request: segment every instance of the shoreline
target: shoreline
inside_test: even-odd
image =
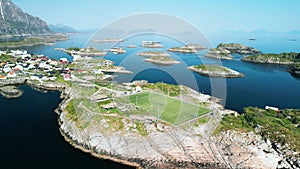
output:
[[[164,61],[156,60],[149,58],[148,58],[143,61],[147,62],[152,63],[160,65],[174,65],[182,63],[180,62],[175,60],[171,61]]]
[[[195,147],[198,153],[194,154],[195,153],[190,154],[192,158],[197,158],[196,161],[186,159],[181,156],[185,154],[177,154],[185,152],[186,148],[194,145],[189,143],[184,143],[183,152],[180,149],[167,153],[168,156],[164,157],[164,153],[157,156],[144,157],[137,154],[137,156],[128,156],[124,154],[117,153],[109,149],[93,147],[90,142],[86,142],[78,135],[73,134],[79,131],[75,126],[74,122],[70,121],[65,117],[66,113],[65,109],[68,104],[73,98],[75,91],[70,87],[60,82],[38,84],[32,81],[26,80],[23,84],[33,87],[35,87],[46,90],[50,90],[61,91],[60,96],[62,100],[54,111],[57,115],[57,121],[59,125],[59,131],[64,138],[65,141],[75,148],[98,158],[108,160],[125,165],[134,167],[139,169],[144,168],[196,168],[232,168],[231,166],[237,164],[229,164],[225,161],[216,162],[220,158],[216,157],[211,159],[207,157],[213,157],[224,145],[219,145],[220,139],[223,140],[223,137],[227,138],[236,137],[238,142],[240,138],[249,135],[246,133],[241,133],[230,131],[209,137],[210,142],[204,142],[198,145],[202,147]],[[251,138],[246,140],[245,144],[241,145],[241,149],[247,148],[247,151],[243,153],[245,155],[252,152],[259,153],[263,153],[264,148],[261,148],[260,144],[251,145]],[[269,157],[263,158],[258,156],[249,161],[245,166],[257,168],[257,166],[266,166],[270,163],[264,160]],[[276,153],[265,153],[264,156],[274,156],[274,158],[280,160]],[[205,147],[209,147],[211,146],[222,146],[211,149],[206,152]],[[234,157],[229,158],[239,158],[241,154],[235,151]],[[259,164],[253,164],[254,160],[259,160]],[[205,155],[206,158],[199,158],[198,155]],[[260,142],[266,146],[266,143],[259,139]],[[233,142],[229,144],[242,144]],[[14,83],[10,83],[10,85],[17,85]],[[271,162],[270,165],[277,165]],[[268,149],[268,151],[273,151],[273,149]],[[254,134],[253,138],[257,138]],[[137,137],[136,141],[139,141]]]
[[[19,41],[13,42],[15,41],[0,42],[0,48],[13,48],[26,47],[30,47],[34,46],[43,45],[51,46],[55,45],[57,41],[65,41],[69,39],[66,36],[57,34],[54,34],[54,35],[34,36],[30,36],[21,41]],[[30,41],[25,41],[28,39],[36,39],[40,40],[38,42],[34,42],[30,43]],[[19,42],[24,42],[24,44],[20,44],[4,45],[4,43],[21,43]]]
[[[54,43],[48,42],[50,43],[46,42],[43,42],[39,43],[27,44],[21,45],[17,45],[11,46],[13,45],[7,46],[1,46],[0,44],[0,48],[14,48],[25,47],[29,47],[41,45],[52,46],[53,46],[57,43],[52,42]]]
[[[227,73],[221,74],[222,72],[221,73],[217,73],[213,72],[200,70],[193,67],[194,66],[189,66],[191,67],[188,67],[188,69],[195,72],[200,74],[201,75],[206,77],[219,78],[240,78],[244,77],[244,74],[238,72],[228,68],[226,69],[229,69],[230,73]]]

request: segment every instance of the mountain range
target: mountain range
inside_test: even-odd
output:
[[[24,34],[37,35],[42,35],[40,34],[48,35],[53,34],[53,32],[48,26],[46,22],[39,18],[31,15],[22,11],[22,9],[21,9],[10,0],[0,0],[0,36],[5,35],[20,35]]]

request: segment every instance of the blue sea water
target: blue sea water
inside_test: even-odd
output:
[[[163,82],[175,84],[184,84],[206,94],[212,94],[217,97],[219,93],[214,93],[214,90],[219,90],[226,108],[236,110],[242,112],[244,107],[250,106],[263,107],[267,105],[275,106],[281,108],[300,108],[300,79],[292,76],[286,71],[287,66],[265,65],[240,62],[241,56],[235,54],[235,60],[231,61],[222,61],[221,64],[245,74],[244,78],[233,79],[213,80],[199,75],[199,74],[188,71],[187,66],[203,63],[218,63],[218,61],[203,57],[207,49],[197,54],[174,54],[170,53],[173,58],[181,61],[182,64],[171,66],[161,66],[150,63],[144,62],[143,57],[137,56],[137,52],[148,50],[139,46],[141,40],[159,40],[165,47],[161,51],[170,47],[184,45],[180,42],[166,37],[159,37],[143,36],[141,37],[132,37],[117,45],[126,49],[128,53],[119,55],[109,54],[104,58],[113,60],[117,64],[135,72],[136,73],[131,75],[117,74],[116,81],[121,82],[144,79],[150,82]],[[16,99],[7,99],[0,97],[0,125],[3,132],[1,139],[0,144],[5,146],[1,150],[1,165],[5,168],[71,168],[114,168],[127,168],[118,164],[94,158],[73,148],[64,141],[58,130],[57,117],[53,112],[60,101],[58,92],[41,93],[34,90],[27,86],[20,87],[25,91],[24,95],[20,98]],[[240,43],[254,47],[266,53],[277,53],[294,51],[300,53],[300,38],[296,35],[275,35],[257,36],[255,41],[248,40],[249,36],[233,34],[235,35],[210,36],[213,46],[221,42],[229,43],[230,42]],[[71,60],[73,58],[60,51],[55,51],[54,48],[66,48],[76,46],[83,47],[92,35],[88,33],[84,33],[74,36],[70,36],[68,41],[59,42],[53,46],[36,46],[23,48],[34,54],[43,54],[55,59],[65,57]],[[125,48],[130,44],[135,44],[138,48]],[[213,89],[211,85],[217,83]],[[290,41],[290,39],[296,39],[296,41]],[[217,87],[220,82],[221,87]]]
[[[132,75],[116,74],[117,78],[115,80],[120,83],[135,80],[144,79],[153,82],[163,82],[175,84],[183,84],[191,87],[198,91],[218,97],[222,99],[225,106],[227,108],[242,112],[244,107],[251,106],[263,107],[270,105],[282,108],[300,108],[300,79],[292,76],[286,71],[287,66],[267,65],[256,64],[241,62],[240,60],[243,56],[234,54],[235,60],[231,61],[218,61],[203,57],[207,50],[203,50],[197,54],[178,54],[170,53],[171,57],[182,62],[182,64],[170,66],[162,66],[144,62],[144,57],[137,56],[137,52],[153,50],[164,51],[171,47],[184,45],[179,40],[160,35],[150,34],[131,37],[118,44],[102,44],[90,43],[90,39],[93,37],[93,33],[82,33],[75,36],[70,36],[68,41],[62,41],[53,46],[37,46],[23,48],[34,54],[44,54],[55,59],[65,57],[72,61],[72,57],[61,51],[55,51],[54,48],[83,47],[87,44],[91,45],[100,49],[106,49],[113,46],[120,46],[127,50],[126,54],[115,55],[110,53],[103,58],[113,60],[118,65],[123,66],[136,73]],[[213,45],[210,47],[215,47],[220,43],[239,43],[251,46],[265,53],[300,52],[300,34],[279,34],[273,33],[259,34],[255,36],[250,34],[227,33],[207,36]],[[221,64],[245,74],[245,78],[219,80],[221,85],[220,89],[212,88],[214,81],[208,78],[189,71],[186,67],[202,63],[214,63]],[[165,48],[155,49],[148,49],[140,47],[141,40],[156,41],[161,42]],[[137,45],[137,48],[127,48],[127,45]],[[212,90],[224,90],[226,94],[219,92],[215,92]],[[249,40],[249,38],[254,38],[257,40]]]
[[[132,168],[106,160],[97,159],[74,148],[66,142],[59,132],[59,127],[56,114],[53,112],[61,101],[59,92],[49,92],[45,93],[34,90],[28,86],[23,86],[19,87],[25,92],[22,97],[15,99],[7,99],[0,96],[0,120],[1,136],[0,143],[1,147],[0,160],[0,169],[57,169],[73,169],[88,168],[93,169],[106,168],[110,169],[121,168]]]

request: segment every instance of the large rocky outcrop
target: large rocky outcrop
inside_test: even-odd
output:
[[[0,35],[10,35],[31,34],[51,34],[53,33],[49,28],[45,21],[41,20],[40,18],[31,16],[31,15],[24,12],[10,0],[0,0]]]

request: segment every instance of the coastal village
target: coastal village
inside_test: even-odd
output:
[[[70,69],[65,66],[70,62],[65,58],[61,58],[60,60],[56,60],[50,59],[46,56],[42,55],[38,55],[34,56],[26,52],[28,51],[14,50],[9,51],[11,52],[4,51],[0,51],[0,59],[1,57],[0,70],[1,74],[0,79],[3,79],[19,77],[26,77],[27,79],[41,81],[39,82],[48,81],[56,81],[58,73],[63,76],[65,80],[69,80],[71,78],[70,73]]]

